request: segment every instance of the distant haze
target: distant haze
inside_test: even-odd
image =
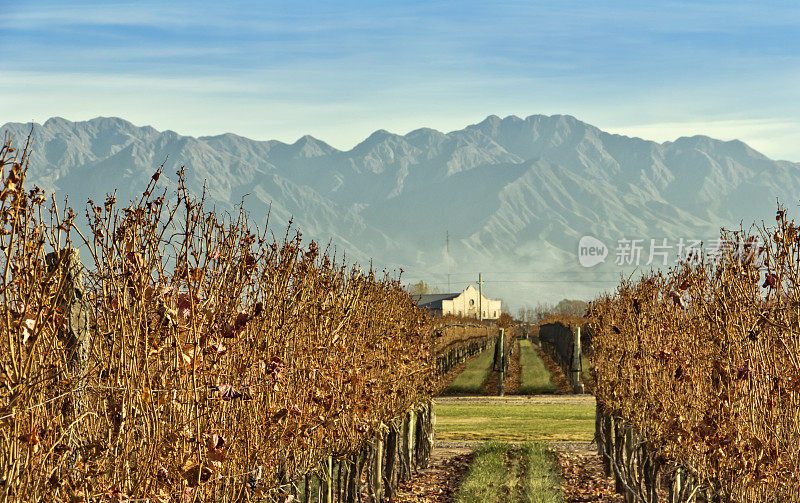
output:
[[[77,207],[116,189],[122,202],[141,192],[156,167],[166,160],[164,184],[172,185],[177,167],[187,165],[190,188],[198,192],[205,183],[216,207],[230,210],[244,198],[255,221],[262,224],[270,207],[272,229],[284,227],[292,217],[305,238],[332,244],[350,259],[392,269],[403,268],[405,281],[423,280],[446,292],[449,270],[451,290],[461,289],[483,272],[485,294],[503,298],[511,308],[564,298],[589,298],[616,283],[620,274],[634,270],[614,265],[615,245],[619,239],[713,238],[720,227],[773,219],[776,197],[794,211],[800,191],[800,163],[773,161],[739,141],[721,141],[703,136],[682,137],[672,142],[660,143],[606,133],[573,117],[536,115],[525,118],[489,116],[481,122],[447,134],[423,127],[401,136],[379,129],[350,150],[344,152],[308,135],[291,144],[274,141],[256,141],[231,134],[197,138],[135,125],[118,118],[99,118],[81,123],[55,118],[34,126],[30,181],[69,197]],[[591,268],[580,267],[577,254],[579,240],[588,234],[610,248],[606,262]],[[31,124],[9,124],[1,128],[21,142],[31,130]],[[450,255],[444,250],[448,231]]]

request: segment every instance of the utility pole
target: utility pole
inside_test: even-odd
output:
[[[482,280],[482,276],[480,272],[479,273],[478,283],[479,289],[479,308],[478,317],[479,321],[482,321],[482,284],[483,284]]]
[[[499,341],[500,355],[498,392],[498,396],[504,396],[504,384],[506,365],[506,357],[504,328],[499,328]]]
[[[447,293],[451,293],[450,274],[450,268],[451,264],[449,248],[449,231],[446,231],[446,252],[447,268],[448,272],[447,274],[448,284],[448,288]]]

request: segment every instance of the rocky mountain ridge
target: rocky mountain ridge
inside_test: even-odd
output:
[[[176,168],[186,165],[190,187],[198,192],[204,186],[217,207],[231,209],[243,200],[256,221],[262,222],[268,210],[276,229],[292,219],[306,237],[332,243],[354,260],[392,268],[403,267],[409,280],[422,278],[443,286],[448,268],[459,287],[479,270],[512,273],[531,279],[486,284],[490,294],[508,297],[565,297],[590,296],[599,288],[613,285],[613,259],[591,270],[580,269],[576,257],[579,237],[592,234],[612,248],[619,238],[671,239],[714,236],[720,226],[736,226],[772,217],[777,199],[792,207],[800,194],[800,163],[773,161],[739,141],[722,141],[698,135],[661,143],[611,134],[569,116],[492,117],[448,134],[424,127],[400,136],[380,129],[351,149],[344,152],[308,135],[291,144],[275,141],[258,141],[231,134],[195,137],[138,126],[119,118],[99,118],[77,123],[54,117],[43,124],[6,123],[0,129],[21,142],[32,132],[31,181],[69,198],[79,207],[90,197],[98,199],[117,188],[119,200],[129,199],[142,190],[156,166],[165,163],[166,186],[173,184]],[[538,279],[563,270],[569,280]],[[449,256],[444,253],[446,231],[451,237]]]

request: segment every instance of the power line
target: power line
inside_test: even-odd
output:
[[[622,271],[595,271],[593,272],[576,270],[560,271],[537,271],[525,270],[523,271],[488,271],[487,274],[513,274],[517,275],[522,274],[534,274],[538,275],[545,274],[555,274],[559,275],[570,274],[589,274],[593,275],[604,274],[612,274],[614,275],[627,274]],[[457,272],[455,273],[451,272],[450,275],[470,276],[474,276],[475,272]]]
[[[563,280],[483,280],[483,284],[510,283],[583,283],[615,283],[615,280],[582,280],[567,279]],[[433,285],[448,285],[448,282],[426,282],[426,284]],[[471,284],[471,281],[461,281],[455,283],[467,284]]]

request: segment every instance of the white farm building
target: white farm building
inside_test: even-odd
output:
[[[432,294],[427,294],[414,296],[418,305],[429,310],[437,315],[455,315],[479,319],[479,308],[482,312],[480,319],[497,319],[501,313],[501,301],[490,299],[480,294],[474,286],[470,285],[460,293]]]

